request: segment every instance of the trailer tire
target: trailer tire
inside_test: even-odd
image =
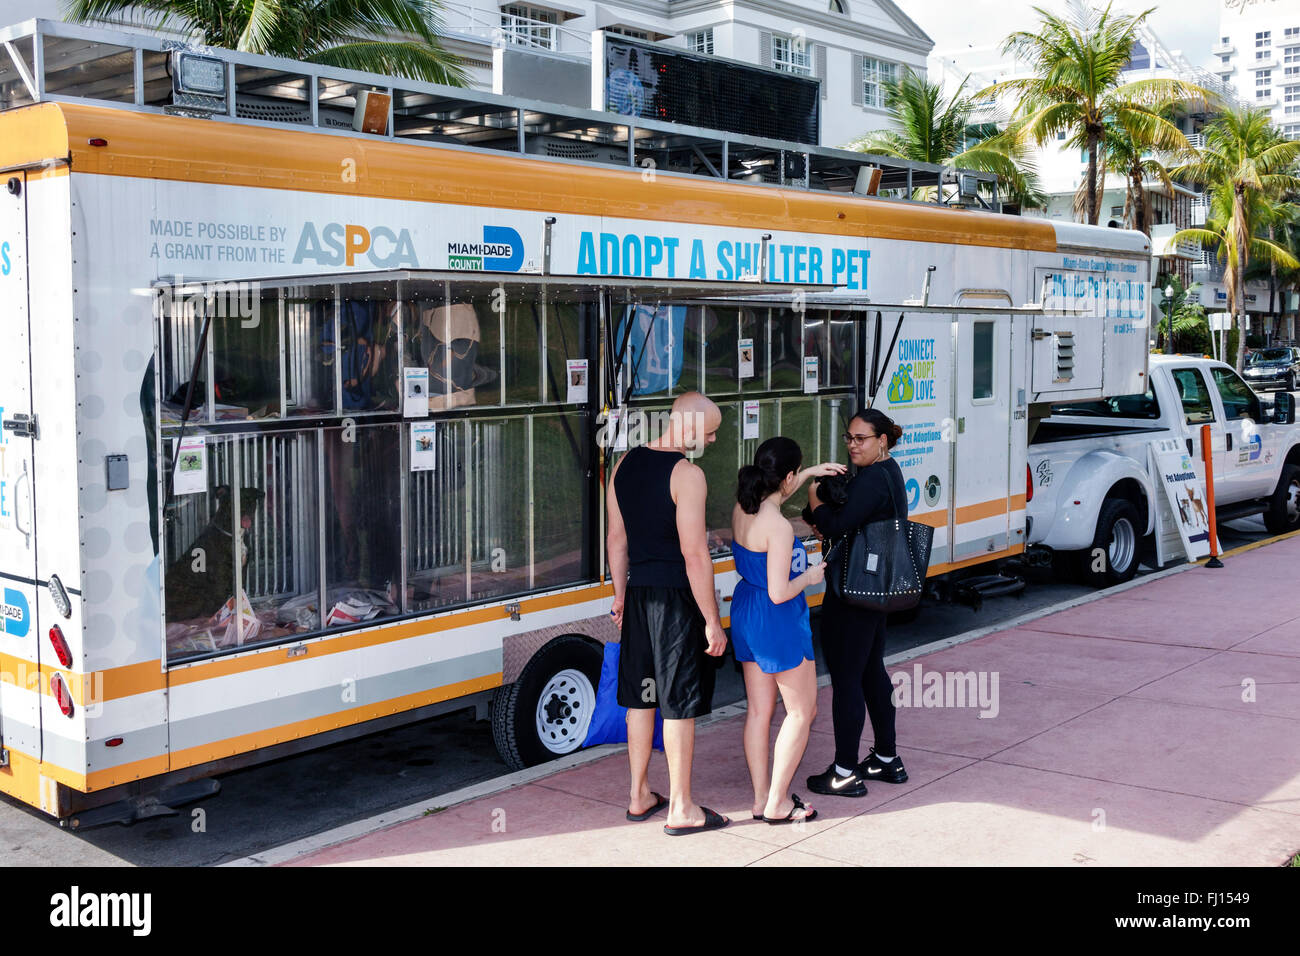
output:
[[[519,770],[555,759],[581,748],[594,708],[603,660],[602,647],[589,639],[576,635],[564,635],[546,644],[530,659],[515,682],[498,690],[492,705],[492,723],[493,739],[499,754],[511,770]]]
[[[1137,508],[1130,501],[1120,498],[1109,498],[1104,501],[1099,513],[1096,533],[1092,547],[1075,553],[1080,582],[1096,588],[1103,588],[1127,582],[1135,576],[1139,562],[1141,541],[1140,518]],[[1101,549],[1105,556],[1102,571],[1094,570],[1094,551]]]
[[[1263,515],[1264,524],[1270,533],[1281,534],[1297,530],[1300,526],[1300,468],[1295,465],[1284,465],[1277,487],[1270,499],[1268,508]]]

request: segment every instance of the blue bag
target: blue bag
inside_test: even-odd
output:
[[[608,743],[625,743],[627,739],[626,714],[627,708],[621,707],[617,702],[618,669],[621,645],[615,642],[609,642],[604,645],[604,655],[594,711],[583,746],[588,747]],[[653,744],[654,749],[663,751],[663,719],[657,708]]]

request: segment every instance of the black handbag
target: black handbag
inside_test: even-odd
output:
[[[894,518],[871,522],[837,540],[827,554],[827,586],[842,603],[854,607],[889,612],[911,609],[919,604],[925,585],[934,529],[930,526],[911,521],[898,514],[896,498],[892,493],[895,480],[891,469],[886,469],[894,508]]]

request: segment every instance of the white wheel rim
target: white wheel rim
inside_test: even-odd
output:
[[[567,754],[579,748],[586,736],[594,711],[596,693],[588,677],[578,669],[566,669],[552,676],[545,686],[539,698],[535,715],[535,726],[538,737],[544,747],[554,754]]]
[[[1136,543],[1136,534],[1134,529],[1127,519],[1121,518],[1114,525],[1112,531],[1112,539],[1108,550],[1112,568],[1121,573],[1125,573],[1133,559]]]

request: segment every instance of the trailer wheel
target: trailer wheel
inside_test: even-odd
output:
[[[1268,508],[1263,515],[1263,520],[1268,531],[1276,535],[1300,529],[1300,468],[1294,465],[1286,465],[1282,470],[1278,485],[1270,499]]]
[[[1082,582],[1096,588],[1103,588],[1126,582],[1133,578],[1138,567],[1141,541],[1140,518],[1136,507],[1128,500],[1117,498],[1110,498],[1103,502],[1092,547],[1075,553],[1079,577]],[[1103,557],[1101,571],[1095,570],[1098,557]],[[1093,556],[1097,549],[1101,549],[1103,555]]]
[[[492,725],[494,742],[501,757],[513,771],[546,762],[577,750],[585,738],[594,709],[603,659],[601,647],[585,637],[566,635],[549,642],[531,658],[515,683],[498,689],[492,705]]]

